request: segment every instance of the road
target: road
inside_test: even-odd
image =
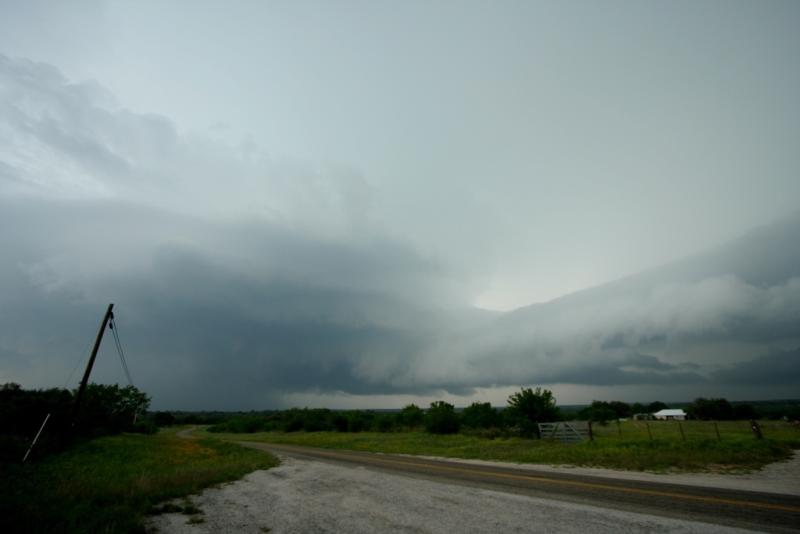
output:
[[[800,532],[800,497],[796,496],[605,478],[465,463],[394,455],[332,450],[254,442],[236,442],[244,446],[265,450],[293,458],[362,467],[383,472],[528,496],[570,502],[604,508],[769,532]]]

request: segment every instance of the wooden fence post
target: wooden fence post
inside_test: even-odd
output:
[[[645,421],[645,424],[650,441],[652,442],[653,439],[651,431],[649,425],[647,421]]]
[[[588,436],[591,443],[594,439],[593,433],[592,422],[590,419],[588,422]]]
[[[618,435],[619,438],[622,438],[621,422],[617,419]]]
[[[682,437],[682,441],[685,441],[686,439],[684,431],[681,424],[680,420],[677,420],[677,423]]]
[[[714,427],[718,441],[721,441],[721,438],[720,433],[718,427],[718,425],[716,421],[714,421]]]

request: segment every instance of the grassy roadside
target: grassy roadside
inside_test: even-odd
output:
[[[704,472],[739,473],[758,469],[769,463],[787,459],[791,456],[793,448],[800,447],[800,438],[755,440],[748,436],[734,436],[724,440],[708,439],[685,441],[670,439],[603,439],[575,444],[565,444],[518,438],[502,438],[490,439],[462,434],[436,435],[418,432],[379,433],[293,432],[267,432],[250,434],[212,434],[221,439],[237,441],[257,441],[318,447],[322,448],[488,460],[556,465],[588,466],[654,472]]]
[[[267,454],[208,437],[197,440],[177,438],[175,430],[167,430],[154,435],[126,434],[97,439],[79,445],[61,454],[51,456],[36,464],[22,465],[0,465],[0,533],[74,532],[88,533],[103,532],[144,532],[144,517],[157,502],[192,494],[211,485],[237,479],[252,471],[277,466],[277,459]]]

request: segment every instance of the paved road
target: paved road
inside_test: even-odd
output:
[[[531,496],[592,505],[607,508],[771,532],[800,532],[800,497],[796,496],[604,478],[481,465],[384,454],[319,449],[304,447],[251,442],[237,442],[243,445],[297,458],[361,466],[386,472]]]

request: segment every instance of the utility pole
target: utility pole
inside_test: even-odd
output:
[[[113,303],[110,303],[104,316],[101,323],[90,358],[88,362],[78,391],[76,397],[73,409],[72,420],[72,427],[74,428],[76,424],[82,398],[86,389],[91,371],[105,331],[109,322],[113,317]]]

